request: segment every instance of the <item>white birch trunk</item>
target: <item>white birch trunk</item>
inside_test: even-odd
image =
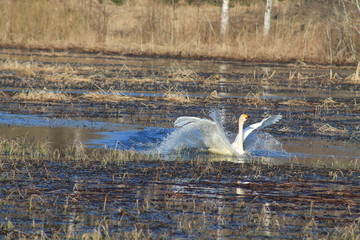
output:
[[[271,13],[273,0],[267,0],[266,3],[266,5],[264,17],[264,33],[263,31],[264,36],[267,36],[269,34],[271,22]]]
[[[221,14],[221,24],[220,35],[223,40],[227,32],[229,17],[229,0],[223,0]]]

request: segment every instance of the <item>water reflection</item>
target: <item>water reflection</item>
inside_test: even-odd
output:
[[[126,128],[126,125],[95,121],[83,120],[57,119],[47,116],[12,114],[4,112],[0,112],[0,132],[1,136],[8,139],[17,138],[26,139],[32,141],[43,141],[56,148],[63,147],[67,147],[77,142],[86,142],[88,139],[99,138],[98,131],[113,129],[117,129],[118,130]]]
[[[96,131],[87,129],[77,128],[69,128],[47,127],[29,127],[6,125],[0,125],[0,130],[1,136],[7,139],[19,138],[34,141],[43,141],[56,148],[63,147],[67,147],[77,142],[83,142],[90,138],[92,138],[96,135]]]

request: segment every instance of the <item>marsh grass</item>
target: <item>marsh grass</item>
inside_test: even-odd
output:
[[[93,78],[92,76],[86,77],[80,74],[68,72],[65,70],[66,71],[58,72],[53,72],[46,74],[42,74],[42,77],[46,80],[44,81],[55,82],[82,82],[91,83],[93,82]]]
[[[330,135],[343,134],[347,134],[348,132],[348,130],[344,128],[345,129],[342,129],[336,128],[327,123],[323,125],[317,129],[317,132],[324,134]]]
[[[69,66],[64,66],[56,64],[43,64],[43,63],[30,60],[31,61],[21,61],[14,59],[6,59],[5,61],[1,61],[0,64],[0,70],[10,71],[14,71],[25,74],[26,75],[36,75],[34,74],[38,72],[47,73],[52,73],[69,72],[73,72],[74,74],[74,70]]]
[[[132,101],[140,101],[145,99],[143,97],[139,97],[129,96],[124,94],[120,91],[112,89],[111,89],[107,91],[101,90],[100,91],[87,93],[82,95],[81,98],[97,102],[113,102]]]
[[[352,74],[346,78],[344,79],[347,80],[349,82],[356,83],[360,83],[360,60],[357,65],[357,67],[355,71],[356,72]]]
[[[0,153],[4,155],[10,156],[29,157],[35,159],[41,159],[49,153],[48,148],[48,146],[46,142],[38,141],[32,142],[32,140],[25,136],[23,137],[18,137],[13,139],[9,139],[1,138],[0,141]]]
[[[265,103],[270,104],[270,102],[266,101],[265,97],[264,96],[264,92],[262,92],[260,91],[255,93],[251,92],[247,93],[246,97],[244,101],[251,105],[256,105],[254,106],[260,105],[264,105]]]
[[[174,89],[170,89],[165,92],[163,96],[163,99],[166,101],[180,103],[189,103],[195,101],[195,100],[190,98],[187,92],[183,90],[179,90],[175,88]]]
[[[0,91],[0,98],[9,98],[9,95],[2,91]]]
[[[345,109],[350,107],[347,104],[336,101],[331,97],[329,97],[323,100],[319,103],[315,104],[316,110],[316,112],[321,112],[322,110],[327,111],[334,108],[341,108]]]
[[[57,92],[44,90],[26,90],[28,91],[23,91],[19,93],[16,93],[13,97],[13,99],[30,101],[49,102],[68,101],[70,101],[74,99],[71,95],[61,92]]]
[[[306,100],[295,99],[291,99],[289,100],[280,102],[279,104],[283,105],[294,106],[310,106],[312,105],[307,102],[306,101]]]
[[[49,82],[93,82],[93,78],[98,76],[99,73],[96,73],[96,68],[85,66],[77,66],[75,67],[68,64],[45,64],[40,62],[32,61],[21,61],[13,59],[8,59],[5,61],[0,61],[0,70],[5,71],[9,71],[17,73],[17,75],[21,76],[32,77]],[[82,74],[86,72],[86,75]]]
[[[194,81],[198,80],[199,77],[197,73],[192,66],[184,66],[177,64],[173,64],[168,68],[167,73],[168,75],[172,81]]]

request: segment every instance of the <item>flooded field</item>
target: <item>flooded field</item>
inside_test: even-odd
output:
[[[104,54],[35,51],[2,49],[0,53],[0,130],[1,150],[0,173],[0,235],[6,238],[160,239],[215,239],[265,239],[272,238],[295,239],[359,239],[360,209],[360,104],[359,83],[354,76],[356,66],[333,66],[309,65],[302,62],[286,63],[265,63],[213,60],[168,59],[110,55]],[[246,125],[258,122],[268,115],[281,114],[282,120],[258,133],[258,144],[243,157],[229,157],[196,152],[176,152],[169,154],[160,154],[156,151],[162,142],[174,129],[174,121],[181,116],[194,116],[206,119],[213,110],[220,112],[224,119],[224,126],[229,133],[236,133],[238,117],[243,113],[250,115]]]

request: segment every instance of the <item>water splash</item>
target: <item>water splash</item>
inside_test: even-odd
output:
[[[194,152],[207,152],[206,146],[204,146],[198,129],[194,129],[191,131],[184,131],[180,128],[181,129],[177,129],[167,136],[156,149],[156,152],[163,154],[169,154],[180,151],[185,150]],[[289,155],[283,148],[281,143],[274,138],[271,134],[264,132],[258,132],[250,135],[244,144],[245,149],[246,153],[255,156],[283,157],[289,157]],[[186,136],[184,139],[184,134]]]
[[[129,150],[133,150],[141,152],[154,152],[153,149],[160,144],[163,139],[173,131],[173,129],[163,128],[150,127],[144,128],[140,128],[133,125],[133,128],[125,131],[115,131],[103,132],[99,133],[104,136],[100,139],[96,139],[87,143],[88,145],[99,146],[105,146],[110,149]]]
[[[283,145],[282,143],[281,143],[274,137],[269,133],[265,132],[257,132],[250,134],[248,138],[245,142],[245,151],[254,156],[278,157],[290,157],[291,155],[284,150]]]

